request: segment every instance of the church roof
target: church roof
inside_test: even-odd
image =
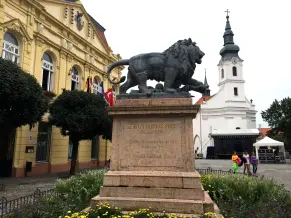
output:
[[[230,60],[234,57],[235,57],[239,58],[238,53],[240,50],[239,46],[234,43],[233,36],[234,36],[229,20],[229,14],[228,16],[229,11],[227,11],[225,31],[223,36],[224,40],[224,47],[220,50],[220,54],[223,60]]]
[[[211,96],[202,96],[195,104],[195,105],[199,105],[203,103],[203,101],[207,101],[213,97],[215,95]]]
[[[265,136],[266,134],[267,136],[267,133],[271,130],[273,129],[271,128],[258,128],[259,132]]]

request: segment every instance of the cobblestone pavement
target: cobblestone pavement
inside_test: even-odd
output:
[[[258,176],[262,176],[263,175],[268,178],[271,178],[279,184],[284,184],[286,188],[287,189],[291,191],[291,164],[259,164],[258,167],[258,173],[257,171]],[[227,170],[232,169],[232,162],[228,160],[215,160],[197,159],[196,162],[196,168],[206,168],[210,167],[214,169],[222,169]],[[242,172],[243,168],[240,168],[240,172]]]
[[[22,184],[6,184],[5,189],[5,190],[0,192],[0,198],[4,197],[8,199],[6,200],[10,200],[18,198],[32,194],[36,191],[37,188],[43,191],[50,189],[53,187],[56,181],[56,179],[54,178],[49,178],[49,179],[37,181],[34,181],[30,183]]]

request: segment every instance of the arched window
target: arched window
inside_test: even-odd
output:
[[[48,91],[52,91],[52,85],[53,71],[54,67],[53,65],[53,61],[51,57],[48,53],[44,53],[43,55],[42,62],[42,86],[43,90]]]
[[[221,69],[221,77],[223,80],[224,76],[224,69]]]
[[[3,59],[9,60],[16,64],[19,63],[19,44],[15,36],[10,33],[6,32],[4,35],[3,45],[2,56]]]
[[[233,75],[233,76],[237,76],[237,69],[234,65],[232,69]]]
[[[72,71],[71,74],[71,90],[79,90],[80,88],[79,76],[80,76],[78,71],[76,67],[74,66],[71,71]]]

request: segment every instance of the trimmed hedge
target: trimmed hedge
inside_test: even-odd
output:
[[[255,178],[243,175],[239,175],[235,174],[231,175],[212,175],[202,175],[202,182],[204,189],[208,191],[211,197],[217,204],[220,209],[222,214],[226,217],[245,218],[245,217],[260,218],[287,218],[291,217],[291,199],[290,192],[285,189],[283,185],[277,185],[272,180],[268,180],[261,178]]]

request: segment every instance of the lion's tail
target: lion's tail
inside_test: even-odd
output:
[[[111,71],[116,67],[124,65],[129,65],[129,59],[123,59],[118,61],[117,61],[111,64],[108,69],[107,72],[107,77],[108,79],[111,83],[116,85],[121,83],[125,81],[126,77],[124,76],[121,77],[120,81],[116,82],[111,80],[110,75]]]

